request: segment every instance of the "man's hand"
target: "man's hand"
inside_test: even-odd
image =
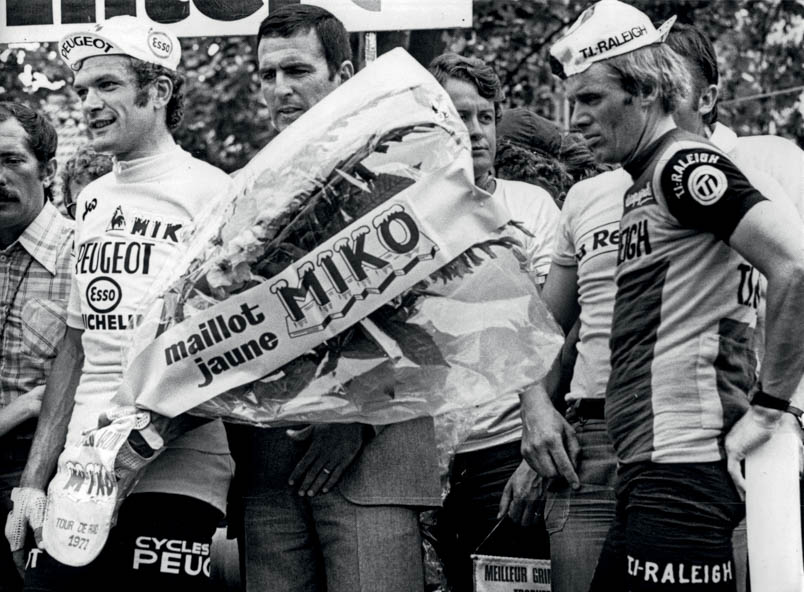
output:
[[[18,408],[22,421],[39,416],[41,409],[42,401],[45,390],[45,384],[33,388],[10,403],[6,408]]]
[[[47,500],[45,492],[39,489],[24,487],[17,487],[12,490],[11,498],[13,505],[12,510],[9,512],[5,526],[5,535],[18,570],[23,573],[25,565],[24,548],[28,525],[33,531],[36,543],[39,548],[43,548],[42,531]]]
[[[299,495],[314,496],[320,491],[326,493],[334,487],[344,471],[358,455],[364,443],[364,424],[353,423],[349,424],[322,424],[312,425],[300,430],[287,430],[287,436],[296,441],[310,440],[309,448],[294,469],[289,479],[289,486],[299,483]]]
[[[20,424],[29,419],[39,416],[41,409],[42,401],[45,390],[45,385],[41,385],[33,388],[10,402],[7,406],[0,410],[0,436],[5,434]]]
[[[537,506],[543,495],[542,478],[523,460],[506,484],[500,502],[497,519],[502,518],[507,513],[510,519],[515,523],[527,528],[535,522]]]
[[[581,447],[573,428],[553,406],[542,389],[534,389],[522,397],[522,407],[523,433],[521,447],[523,459],[543,478],[563,477],[574,488],[580,487],[580,481],[575,470]]]
[[[725,443],[728,470],[741,496],[745,498],[745,480],[741,467],[741,462],[749,452],[770,439],[780,425],[784,412],[751,405],[748,410],[739,421],[737,421],[726,436]]]

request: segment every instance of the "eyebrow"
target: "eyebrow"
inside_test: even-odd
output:
[[[74,78],[73,85],[74,88],[81,87],[87,87],[92,85],[96,85],[105,81],[122,82],[126,81],[123,78],[115,74],[109,73],[101,73],[90,78],[82,84],[78,84]]]
[[[286,69],[296,67],[310,67],[311,63],[302,59],[298,58],[288,58],[272,64],[264,68],[260,68],[261,70],[270,68],[277,69]]]

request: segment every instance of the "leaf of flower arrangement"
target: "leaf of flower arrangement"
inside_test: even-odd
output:
[[[417,324],[407,322],[410,316],[409,312],[402,314],[398,311],[394,311],[389,307],[382,307],[370,316],[371,320],[394,340],[407,358],[411,361],[421,366],[432,365],[438,365],[447,366],[447,363],[432,336]]]

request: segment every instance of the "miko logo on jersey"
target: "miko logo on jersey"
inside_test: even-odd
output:
[[[179,243],[179,233],[184,223],[128,209],[125,212],[119,204],[114,211],[106,228],[106,232],[110,233],[118,231],[135,236],[174,243]]]

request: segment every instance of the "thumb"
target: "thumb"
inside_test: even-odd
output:
[[[46,550],[45,542],[43,536],[43,526],[36,527],[38,528],[33,528],[33,532],[36,545],[38,549]]]
[[[733,458],[730,458],[727,463],[728,470],[742,500],[745,500],[745,479],[743,475],[740,461]]]
[[[34,398],[42,398],[44,394],[45,390],[45,385],[39,385],[34,387],[27,392],[25,395]]]
[[[564,434],[568,455],[573,466],[577,471],[579,457],[581,452],[581,446],[576,433],[570,424],[564,424]]]
[[[506,484],[500,500],[497,516],[496,515],[497,520],[501,519],[507,512],[512,500],[512,485],[510,479]]]
[[[313,426],[311,425],[306,426],[306,427],[298,429],[290,429],[286,430],[286,435],[292,440],[299,442],[309,439],[312,435],[313,431]]]

